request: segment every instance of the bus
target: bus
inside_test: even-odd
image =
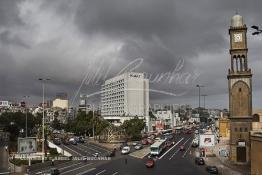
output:
[[[164,149],[166,145],[166,140],[159,140],[157,141],[153,144],[150,146],[151,154],[151,155],[156,156],[160,155],[161,153]]]

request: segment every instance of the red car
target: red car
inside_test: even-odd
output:
[[[181,145],[180,147],[180,151],[185,151],[185,149],[184,145]]]
[[[154,140],[150,139],[147,139],[148,144],[150,144],[150,145],[154,143]]]
[[[155,164],[155,161],[153,159],[149,159],[145,162],[147,163],[145,164],[147,168],[153,168]]]

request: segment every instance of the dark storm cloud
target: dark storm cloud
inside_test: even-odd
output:
[[[154,81],[150,83],[150,88],[174,93],[187,92],[181,98],[162,94],[150,93],[151,102],[176,103],[186,103],[196,104],[197,90],[194,86],[198,83],[206,85],[203,91],[210,96],[210,106],[217,106],[227,107],[227,71],[230,62],[228,53],[229,43],[228,29],[230,25],[230,20],[237,10],[243,16],[247,26],[251,26],[261,19],[260,9],[262,2],[258,0],[244,1],[245,0],[217,1],[203,0],[199,1],[187,0],[180,1],[168,0],[105,0],[87,1],[83,0],[71,1],[67,0],[45,1],[7,1],[0,1],[0,50],[1,68],[0,72],[1,84],[0,96],[19,96],[30,93],[36,98],[41,95],[41,84],[36,81],[38,77],[47,76],[52,77],[53,81],[48,86],[50,96],[59,91],[66,91],[73,98],[86,74],[93,78],[97,69],[101,70],[99,74],[103,74],[96,83],[88,81],[82,87],[81,92],[91,93],[99,90],[104,79],[114,76],[129,63],[138,58],[143,58],[143,62],[136,70],[140,72],[146,72],[153,79],[158,76],[173,71],[182,59],[184,61],[179,73],[195,76],[191,81],[182,83],[177,81]],[[262,84],[258,82],[258,78],[262,73],[257,66],[262,64],[259,58],[261,40],[251,36],[248,30],[249,62],[254,74],[253,87],[257,90],[261,89]]]

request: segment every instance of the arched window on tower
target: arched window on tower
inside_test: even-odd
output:
[[[244,54],[243,56],[242,54],[241,58],[243,62],[243,71],[247,71],[247,62]]]

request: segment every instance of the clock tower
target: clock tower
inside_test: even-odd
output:
[[[248,59],[247,54],[248,50],[247,45],[247,28],[243,21],[243,17],[237,14],[232,17],[231,21],[231,25],[229,30],[230,40],[230,44],[231,66],[228,72],[228,77],[229,99],[229,103],[230,135],[230,160],[235,163],[241,164],[242,163],[248,163],[250,160],[249,152],[250,154],[250,139],[249,133],[252,128],[252,76],[250,68],[248,66]]]

